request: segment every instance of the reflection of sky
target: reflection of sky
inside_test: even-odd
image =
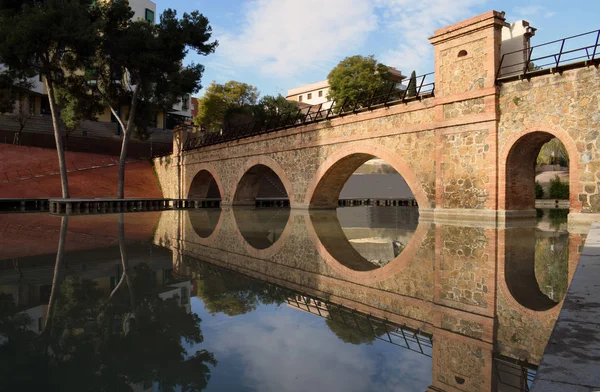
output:
[[[202,318],[201,326],[205,341],[199,346],[214,353],[218,364],[213,370],[207,391],[365,391],[369,390],[386,391],[410,391],[425,390],[431,383],[431,358],[407,350],[382,341],[377,340],[371,345],[355,345],[344,343],[330,331],[323,318],[285,306],[259,306],[256,311],[235,317],[229,317],[222,314],[212,316],[205,310],[201,299],[192,298],[192,310]]]

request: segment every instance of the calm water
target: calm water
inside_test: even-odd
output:
[[[62,218],[43,214],[0,214],[0,390],[13,391],[422,391],[431,386],[437,390],[487,391],[523,391],[531,384],[575,268],[586,235],[566,231],[566,211],[539,211],[536,220],[516,222],[503,229],[484,224],[436,224],[420,220],[416,209],[407,207],[356,207],[324,212],[298,212],[285,209],[227,209],[157,212]]]

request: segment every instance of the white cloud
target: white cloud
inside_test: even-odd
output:
[[[350,2],[346,0],[251,0],[243,9],[242,23],[236,28],[230,28],[218,36],[220,44],[214,57],[217,62],[233,64],[237,68],[242,68],[261,75],[288,81],[305,79],[316,73],[326,75],[335,62],[344,56],[359,53],[375,54],[376,58],[387,65],[394,66],[408,74],[414,69],[421,74],[433,71],[433,49],[427,39],[436,29],[472,16],[476,13],[474,7],[485,4],[488,0],[354,0]],[[363,45],[370,37],[375,39],[376,48],[365,51]]]
[[[325,326],[325,321],[317,316],[308,314],[283,306],[276,310],[265,311],[265,309],[233,318],[228,318],[225,323],[214,323],[213,319],[203,318],[202,326],[206,339],[202,346],[215,354],[220,366],[229,371],[231,364],[227,359],[234,358],[241,360],[241,367],[229,376],[237,380],[248,389],[270,392],[289,391],[363,391],[368,390],[406,392],[425,388],[431,373],[431,359],[378,340],[373,346],[345,344]]]
[[[417,70],[418,75],[433,71],[433,48],[427,39],[433,34],[434,30],[475,15],[473,7],[484,4],[488,0],[375,0],[376,6],[382,9],[385,20],[383,28],[386,35],[395,39],[390,41],[390,48],[380,56],[380,60],[387,65],[394,66],[407,74],[413,70]]]
[[[369,33],[377,27],[377,20],[369,0],[354,0],[350,6],[347,0],[307,0],[303,1],[291,0],[255,0],[247,4],[244,23],[237,34],[229,33],[219,37],[220,47],[217,54],[225,57],[239,66],[252,67],[264,74],[280,77],[288,77],[308,70],[321,69],[324,63],[348,51],[348,47],[356,47],[361,45]]]

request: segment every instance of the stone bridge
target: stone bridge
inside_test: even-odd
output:
[[[421,220],[406,247],[396,258],[383,267],[375,268],[356,252],[339,226],[334,211],[287,210],[287,216],[274,216],[274,220],[254,219],[254,225],[248,223],[250,217],[237,215],[237,209],[226,208],[219,210],[184,210],[163,212],[155,233],[155,244],[173,249],[173,269],[184,276],[189,276],[198,260],[232,270],[395,323],[433,336],[433,386],[446,390],[476,391],[495,390],[492,386],[499,381],[492,376],[494,359],[500,356],[525,361],[534,366],[539,364],[563,301],[552,301],[541,292],[542,283],[536,273],[536,240],[541,236],[534,219],[529,227],[520,220],[518,227],[498,229],[491,225],[434,224]],[[564,232],[568,237],[568,258],[565,262],[566,279],[571,280],[581,252],[584,235]],[[275,215],[275,210],[263,210]]]
[[[292,208],[336,208],[339,192],[351,174],[366,161],[374,157],[382,158],[404,177],[418,203],[421,215],[433,214],[443,217],[459,215],[475,219],[531,215],[535,205],[534,165],[541,146],[555,136],[566,146],[570,160],[570,219],[597,219],[600,208],[598,189],[600,182],[600,49],[592,44],[591,48],[599,50],[589,60],[527,73],[532,66],[527,57],[531,30],[525,27],[522,33],[506,39],[515,29],[505,22],[504,13],[492,11],[436,31],[430,42],[435,48],[435,92],[415,100],[335,117],[328,120],[193,149],[182,149],[187,139],[193,136],[187,127],[182,127],[174,133],[174,155],[155,160],[155,164],[166,197],[187,198],[221,197],[223,205],[253,204],[259,190],[261,178],[268,175],[273,188],[285,191]],[[514,66],[522,71],[512,77],[502,77],[508,60],[515,61],[515,56],[522,60]],[[522,54],[506,54],[516,48],[522,49]]]

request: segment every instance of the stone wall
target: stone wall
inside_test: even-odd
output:
[[[600,199],[598,188],[600,181],[600,70],[593,65],[548,75],[534,77],[529,80],[515,81],[504,83],[499,87],[499,98],[498,107],[500,114],[498,128],[500,167],[500,173],[507,168],[501,164],[506,161],[512,146],[521,138],[536,132],[544,132],[560,139],[567,148],[570,160],[571,211],[596,213],[600,213]],[[516,191],[510,189],[511,184],[504,184],[501,178],[500,187],[505,187],[507,193]]]
[[[269,167],[279,176],[287,190],[292,204],[299,205],[310,203],[309,194],[323,175],[323,165],[329,165],[332,156],[342,158],[358,153],[365,154],[365,161],[375,156],[383,159],[397,170],[405,179],[412,178],[413,182],[407,182],[412,191],[420,197],[424,208],[432,208],[435,200],[435,133],[426,129],[433,126],[434,112],[428,108],[429,102],[425,100],[391,108],[387,112],[385,117],[381,117],[380,113],[368,112],[334,120],[329,123],[323,123],[255,138],[251,138],[186,153],[184,160],[184,194],[186,193],[196,173],[209,167],[223,187],[223,200],[225,204],[232,202],[236,187],[244,173],[256,164],[263,164]],[[344,174],[350,175],[357,167],[352,167],[350,172]]]
[[[153,168],[160,185],[164,198],[179,198],[178,171],[178,166],[172,161],[178,158],[171,155],[162,157],[154,158],[152,162]]]

